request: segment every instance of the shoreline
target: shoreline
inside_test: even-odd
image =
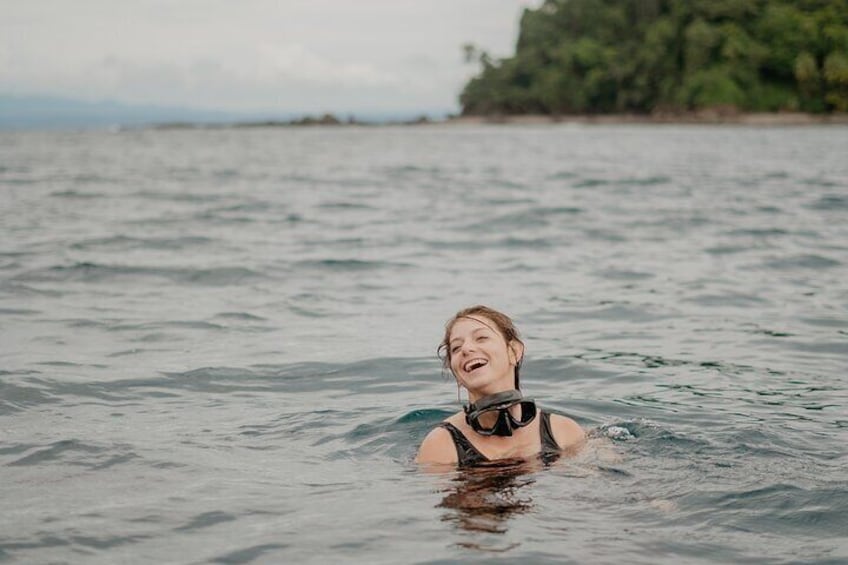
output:
[[[848,125],[848,113],[822,115],[802,113],[732,113],[717,111],[701,111],[682,114],[652,114],[648,115],[628,114],[582,115],[561,115],[557,116],[533,114],[519,115],[465,116],[451,117],[442,122],[432,122],[462,125],[488,125],[492,124],[515,125],[581,124],[590,125],[655,125],[660,124],[677,125],[729,125],[774,126],[837,125]]]
[[[529,125],[539,126],[576,124],[581,125],[731,125],[765,127],[798,126],[819,126],[848,125],[848,113],[822,114],[811,114],[796,112],[766,113],[744,113],[715,109],[684,113],[569,115],[520,114],[502,115],[449,116],[444,118],[431,118],[425,115],[409,120],[368,121],[351,118],[342,121],[330,113],[320,117],[306,116],[293,120],[272,120],[212,123],[196,122],[153,123],[139,128],[167,130],[198,129],[306,128],[317,127],[398,127],[444,125],[448,126]],[[130,126],[125,129],[137,129],[138,126]]]

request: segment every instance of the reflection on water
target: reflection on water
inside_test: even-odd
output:
[[[525,514],[534,514],[538,508],[533,499],[540,494],[537,479],[542,477],[541,473],[556,472],[558,477],[585,478],[600,474],[626,476],[631,474],[617,467],[622,461],[622,455],[615,447],[607,429],[590,429],[588,440],[577,449],[542,454],[530,459],[514,459],[494,461],[478,466],[459,469],[445,475],[445,483],[441,491],[444,495],[437,507],[445,509],[441,520],[455,525],[457,530],[465,539],[456,543],[459,547],[488,552],[505,552],[522,544],[512,536],[505,536],[513,519]],[[615,433],[621,434],[624,427],[615,427]]]
[[[451,484],[445,489],[447,493],[437,507],[448,509],[441,520],[453,522],[462,530],[468,532],[482,532],[502,534],[508,530],[508,523],[511,517],[529,512],[533,509],[532,486],[536,481],[534,475],[548,465],[542,459],[532,460],[507,460],[490,463],[486,465],[459,470],[451,479]],[[474,548],[479,548],[477,544],[473,544]]]

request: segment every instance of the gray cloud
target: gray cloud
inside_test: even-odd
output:
[[[140,103],[188,105],[207,108],[273,111],[352,111],[367,110],[408,111],[456,108],[457,92],[475,69],[463,63],[461,45],[471,41],[501,56],[511,52],[522,7],[540,4],[530,0],[432,0],[425,2],[406,0],[251,0],[240,2],[217,0],[185,0],[178,2],[155,0],[80,0],[76,2],[5,0],[0,25],[0,90],[9,93],[39,93]]]

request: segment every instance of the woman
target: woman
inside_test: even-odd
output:
[[[577,449],[585,440],[585,432],[575,421],[564,416],[538,411],[533,401],[523,398],[519,389],[519,369],[524,353],[524,346],[510,317],[485,306],[475,306],[458,312],[447,324],[444,338],[439,348],[445,367],[451,370],[459,385],[468,391],[469,403],[463,410],[448,418],[426,436],[417,455],[418,463],[467,466],[505,459],[527,459],[535,456],[557,453],[565,449]]]

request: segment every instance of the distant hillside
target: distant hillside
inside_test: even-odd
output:
[[[496,61],[472,45],[466,45],[466,56],[479,59],[483,70],[465,86],[460,98],[464,115],[535,114],[677,113],[711,108],[749,112],[798,111],[815,113],[848,112],[848,0],[546,0],[539,9],[523,11],[515,56]]]
[[[239,119],[239,115],[231,113],[149,105],[131,105],[109,101],[89,102],[50,96],[22,96],[0,95],[0,128],[11,129],[93,128],[115,126],[132,126],[171,122],[211,123],[233,121]]]
[[[415,113],[390,112],[340,113],[336,115],[321,113],[315,116],[303,113],[238,112],[210,111],[187,108],[124,104],[112,101],[90,102],[51,96],[22,96],[0,95],[0,129],[82,129],[132,126],[176,125],[244,125],[257,126],[326,124],[330,122],[339,123],[407,123],[431,118],[440,119],[450,113],[445,110]]]

